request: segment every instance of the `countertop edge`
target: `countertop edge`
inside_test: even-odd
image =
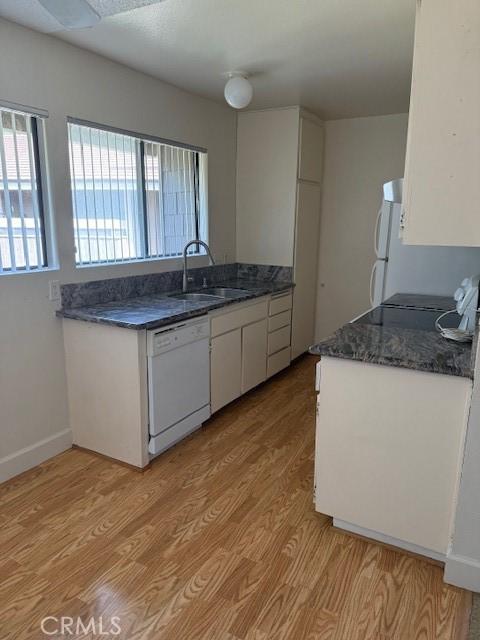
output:
[[[401,361],[394,358],[378,357],[374,357],[367,359],[350,354],[336,353],[327,352],[323,353],[317,347],[313,346],[308,349],[310,354],[321,358],[326,357],[344,360],[348,360],[358,363],[392,367],[434,374],[435,375],[443,375],[463,378],[473,380],[474,374],[473,370],[465,371],[461,371],[458,369],[446,369],[442,371],[432,368],[429,364],[425,364],[409,361]]]

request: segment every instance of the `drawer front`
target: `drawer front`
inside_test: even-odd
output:
[[[270,377],[282,370],[290,365],[290,347],[286,348],[268,357],[267,364],[267,377]]]
[[[271,355],[287,347],[290,347],[291,335],[291,329],[290,324],[268,335],[268,355]]]
[[[287,310],[274,316],[269,317],[268,326],[268,331],[271,332],[276,331],[276,330],[291,324],[291,310]]]
[[[269,316],[273,316],[280,313],[292,308],[292,292],[287,293],[277,298],[273,298],[270,300],[269,311]]]
[[[268,300],[266,299],[261,302],[228,312],[217,316],[215,314],[211,319],[211,336],[214,337],[260,320],[267,317]]]

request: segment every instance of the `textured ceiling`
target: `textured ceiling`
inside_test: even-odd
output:
[[[223,99],[224,72],[241,69],[251,73],[254,90],[253,108],[273,107],[300,104],[327,118],[352,117],[408,111],[416,0],[167,0],[153,2],[146,0],[91,0],[91,4],[104,18],[91,29],[55,32],[56,36],[190,91],[218,101]],[[58,24],[48,26],[48,15],[35,0],[0,0],[0,15],[30,27],[46,31],[58,30]]]
[[[108,16],[128,11],[145,6],[157,3],[163,0],[87,0],[92,7],[102,16]]]
[[[24,25],[47,33],[51,33],[62,30],[61,26],[37,0],[0,0],[0,16],[10,20],[18,22]],[[87,0],[90,5],[100,16],[105,17],[128,11],[159,2],[163,0]]]

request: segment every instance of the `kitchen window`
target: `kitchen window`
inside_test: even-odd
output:
[[[68,126],[71,184],[77,266],[107,263],[116,263],[181,256],[184,245],[191,239],[207,239],[206,184],[206,151],[111,129],[103,128],[70,119]],[[191,253],[199,253],[198,248],[194,248]]]
[[[43,117],[12,108],[5,108],[0,103],[0,274],[38,271],[47,267],[47,239],[44,210],[46,192],[45,185],[45,162],[43,128]]]

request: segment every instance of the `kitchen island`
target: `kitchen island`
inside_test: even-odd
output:
[[[430,297],[415,301],[418,307],[381,306],[342,327],[330,337],[311,348],[311,352],[322,357],[316,368],[318,397],[315,470],[315,501],[317,511],[333,516],[335,526],[442,561],[446,556],[451,538],[470,403],[474,365],[472,344],[448,342],[435,330],[435,320],[445,308],[445,300],[435,305]],[[458,316],[445,316],[444,323],[458,324]]]

